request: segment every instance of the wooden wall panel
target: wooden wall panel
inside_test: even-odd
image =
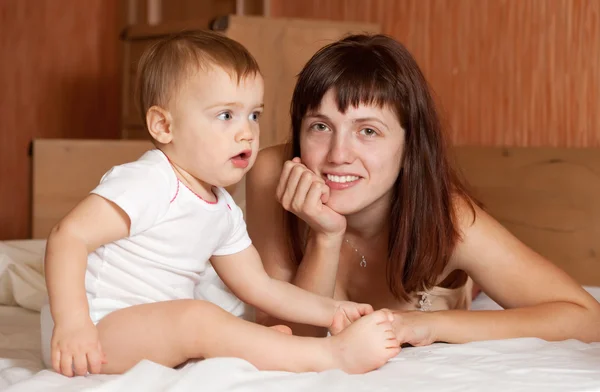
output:
[[[271,16],[376,22],[382,24],[383,31],[404,43],[416,58],[438,97],[454,143],[480,145],[590,147],[600,145],[600,34],[600,0],[309,0],[301,2],[271,0]]]
[[[128,19],[130,24],[141,23],[146,23],[153,25],[176,22],[212,19],[219,16],[232,15],[263,15],[263,0],[121,0],[127,2],[128,14]]]
[[[32,138],[115,138],[119,136],[120,74],[120,48],[118,39],[120,0],[1,0],[0,5],[0,105],[0,230],[0,239],[27,238],[30,234],[30,158],[28,151]]]

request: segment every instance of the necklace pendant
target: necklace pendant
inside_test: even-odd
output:
[[[359,265],[364,268],[367,266],[367,262],[364,256],[361,255],[361,260]]]
[[[419,302],[419,306],[418,310],[423,311],[430,311],[432,303],[430,298],[428,294],[426,293],[422,293]]]

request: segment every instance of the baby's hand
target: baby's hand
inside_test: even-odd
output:
[[[339,333],[347,327],[353,322],[368,314],[373,312],[372,306],[368,304],[362,304],[346,301],[338,301],[337,305],[329,331],[333,336]]]
[[[88,319],[81,323],[69,324],[59,324],[54,327],[51,343],[51,351],[52,365],[55,371],[66,376],[71,377],[74,375],[82,376],[88,373],[96,374],[101,372],[101,365],[105,362],[99,339],[98,332],[96,326]]]

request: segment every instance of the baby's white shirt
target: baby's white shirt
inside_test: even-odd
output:
[[[147,152],[137,161],[114,167],[104,175],[100,183],[92,192],[114,203],[130,217],[130,236],[102,246],[89,255],[85,281],[92,319],[96,322],[105,315],[118,308],[159,301],[194,298],[209,301],[238,316],[252,318],[251,310],[230,292],[216,273],[209,260],[214,255],[228,255],[242,251],[251,245],[242,211],[224,188],[213,188],[218,200],[214,204],[206,202],[179,181],[166,156],[159,150],[152,150]]]

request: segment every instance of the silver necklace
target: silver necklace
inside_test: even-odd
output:
[[[356,248],[346,239],[345,238],[345,242],[349,244],[352,249],[361,257],[361,261],[360,261],[359,265],[364,268],[367,266],[367,261],[364,255],[363,255],[359,252],[357,248]]]

